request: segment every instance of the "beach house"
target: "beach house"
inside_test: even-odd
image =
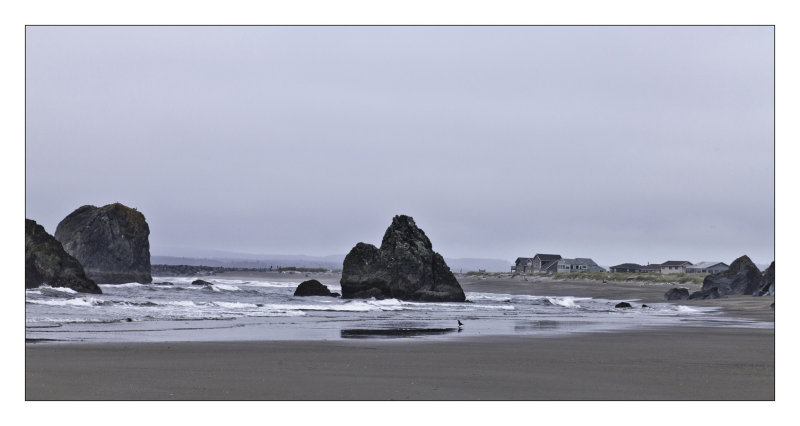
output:
[[[610,267],[610,271],[616,273],[638,273],[643,272],[643,266],[638,264],[632,263],[625,263]]]
[[[661,273],[661,264],[652,264],[648,263],[647,265],[643,265],[640,272],[645,273]]]
[[[531,258],[518,257],[515,262],[515,263],[511,268],[511,273],[524,274],[532,273],[533,271],[532,269],[533,259]]]
[[[671,274],[686,273],[686,269],[688,266],[692,266],[692,263],[688,261],[668,261],[661,264],[661,274]]]
[[[730,266],[722,262],[708,261],[703,261],[690,266],[686,267],[686,273],[715,273],[722,272],[728,269]]]
[[[557,261],[562,258],[561,255],[555,254],[537,254],[532,258],[532,267],[534,272],[553,272]]]
[[[560,273],[583,272],[600,272],[605,271],[605,269],[596,264],[591,258],[579,258],[569,259],[563,258],[556,261],[556,271]]]

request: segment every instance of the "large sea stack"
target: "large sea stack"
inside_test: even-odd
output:
[[[706,276],[703,282],[702,291],[708,291],[716,287],[720,296],[731,295],[753,295],[759,290],[762,278],[761,272],[748,256],[744,255],[732,262],[728,270]]]
[[[380,249],[370,244],[358,243],[344,259],[341,282],[343,298],[392,298],[415,301],[465,301],[465,294],[441,255],[433,251],[431,242],[422,230],[417,227],[413,219],[408,216],[400,215],[394,217],[383,238]]]
[[[769,295],[775,296],[775,262],[773,261],[763,275],[760,284],[760,289],[758,292],[758,296]]]
[[[60,241],[66,251],[80,261],[84,268],[88,277],[96,282],[114,284],[133,282],[148,283],[152,282],[149,247],[149,228],[144,215],[135,209],[127,207],[119,203],[115,203],[98,208],[90,205],[82,206],[70,214],[58,224],[54,237]]]
[[[45,231],[43,227],[32,220],[26,218],[25,225],[25,288],[34,288],[44,284],[54,287],[66,287],[79,292],[101,294],[101,290],[96,283],[87,277],[83,268],[79,261],[64,250],[61,243]]]

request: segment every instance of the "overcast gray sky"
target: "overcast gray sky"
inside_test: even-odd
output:
[[[516,258],[542,252],[595,259],[599,263],[730,260],[746,253],[758,264],[774,260],[774,47],[772,27],[28,27],[26,39],[26,214],[52,233],[60,220],[80,205],[120,202],[143,211],[151,228],[151,253],[180,255],[190,248],[277,254],[345,254],[359,240],[377,245],[395,213],[412,215],[444,257]]]

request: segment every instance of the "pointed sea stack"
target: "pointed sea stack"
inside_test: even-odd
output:
[[[341,281],[343,298],[394,298],[413,301],[465,301],[465,294],[441,255],[433,251],[431,242],[422,230],[417,227],[413,219],[408,216],[400,215],[394,217],[392,223],[385,233],[380,249],[370,244],[358,243],[346,257],[344,261]]]
[[[68,254],[54,237],[47,233],[43,227],[32,220],[26,218],[25,227],[25,288],[34,288],[44,284],[54,287],[66,287],[79,292],[101,294],[101,290],[94,281],[86,277],[84,269],[78,260]]]
[[[148,283],[152,282],[149,247],[149,228],[143,214],[132,208],[127,207],[119,203],[115,203],[98,208],[90,205],[82,206],[70,214],[58,224],[54,237],[60,241],[66,251],[81,262],[89,278],[99,283],[117,284],[133,282]]]

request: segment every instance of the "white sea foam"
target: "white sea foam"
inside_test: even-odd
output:
[[[545,297],[551,304],[565,307],[574,308],[579,308],[580,306],[575,303],[575,299],[571,297]]]
[[[466,293],[466,298],[471,301],[475,301],[482,300],[500,302],[508,302],[512,301],[512,296],[508,294],[481,293],[471,293]]]
[[[212,304],[222,307],[231,309],[246,308],[254,308],[258,307],[256,304],[236,302],[229,302],[217,301]]]
[[[162,305],[180,306],[185,307],[191,307],[198,306],[192,301],[168,301],[166,302],[157,302],[157,304]]]
[[[65,293],[70,294],[77,294],[78,292],[70,288],[66,287],[52,287],[46,284],[39,286],[40,290],[41,289],[56,291]]]
[[[250,283],[250,281],[243,280],[225,279],[213,279],[212,281],[219,283],[221,283],[231,285],[245,285]]]
[[[235,286],[222,284],[213,284],[212,288],[220,290],[231,291],[239,291],[240,289],[241,288]]]
[[[65,324],[72,323],[106,323],[110,321],[94,318],[62,318],[40,317],[33,317],[31,318],[26,318],[26,323],[34,324],[45,323],[61,323]],[[47,328],[55,328],[51,325],[48,325]]]
[[[127,288],[140,287],[145,286],[145,284],[144,284],[133,282],[130,283],[114,284],[98,284],[98,286],[102,289]]]
[[[40,304],[44,305],[59,306],[84,306],[86,307],[95,306],[103,302],[102,301],[94,298],[74,298],[76,299],[58,300],[27,299],[26,298],[26,303]]]
[[[296,310],[319,311],[367,312],[372,311],[397,311],[405,309],[400,302],[394,299],[389,299],[380,301],[374,300],[364,300],[350,301],[343,303],[332,304],[328,303],[322,304],[268,304],[264,306],[266,309],[280,310]]]
[[[302,316],[307,315],[303,312],[298,310],[283,310],[269,311],[259,310],[257,311],[248,311],[245,315],[249,317],[267,317]]]
[[[513,304],[491,305],[476,303],[448,303],[426,302],[417,302],[405,301],[401,303],[405,308],[423,311],[439,311],[456,310],[460,311],[487,310],[515,310],[516,308]]]
[[[295,288],[301,283],[297,282],[284,282],[262,281],[251,281],[251,282],[239,284],[243,286],[264,287],[291,288]]]

